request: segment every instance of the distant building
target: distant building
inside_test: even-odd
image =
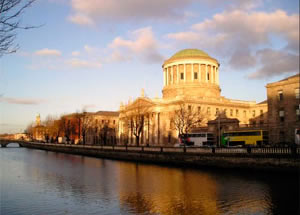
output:
[[[299,91],[300,85],[299,74],[298,74],[276,82],[267,84],[266,88],[267,88],[268,113],[269,131],[269,140],[271,144],[290,143],[294,143],[295,139],[295,129],[300,127],[300,113],[299,109],[300,99]]]
[[[17,140],[29,140],[28,135],[24,133],[17,133],[15,134],[14,135],[14,139]]]
[[[41,118],[39,113],[36,117],[36,122],[34,127],[33,128],[33,139],[40,141],[45,141],[46,130],[45,126],[41,124]]]
[[[117,144],[118,140],[117,138],[119,121],[119,112],[111,111],[99,111],[95,113],[88,113],[86,121],[87,125],[86,130],[86,144],[93,145],[91,144],[112,145]]]
[[[143,145],[171,145],[177,142],[178,136],[178,132],[172,126],[171,121],[178,104],[183,103],[194,107],[203,113],[205,120],[203,124],[198,126],[207,126],[207,121],[216,119],[219,113],[224,113],[225,117],[238,120],[242,124],[248,125],[251,123],[256,125],[260,123],[264,124],[267,120],[267,103],[257,103],[254,101],[245,101],[229,99],[221,96],[221,91],[219,83],[219,69],[220,65],[218,61],[199,49],[186,49],[178,52],[164,62],[162,66],[163,72],[163,82],[164,86],[162,90],[163,97],[151,99],[145,96],[143,91],[139,98],[132,102],[128,102],[128,104],[120,106],[120,123],[119,136],[122,143],[127,143],[130,145],[136,145],[136,140],[133,129],[134,125],[134,119],[128,120],[129,113],[144,111],[143,125],[140,144]],[[141,109],[141,106],[147,107],[146,111]]]

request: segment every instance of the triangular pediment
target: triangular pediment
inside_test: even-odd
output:
[[[132,106],[141,106],[139,105],[144,106],[152,106],[156,104],[150,99],[146,97],[140,97],[138,98],[134,101],[134,102],[129,105]]]

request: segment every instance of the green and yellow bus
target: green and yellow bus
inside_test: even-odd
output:
[[[268,131],[264,130],[243,130],[241,131],[232,131],[224,132],[222,136],[222,142],[223,146],[260,146],[267,145],[268,143]]]

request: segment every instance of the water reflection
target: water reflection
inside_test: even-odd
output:
[[[297,214],[299,199],[299,176],[277,175],[234,173],[226,171],[210,171],[165,167],[128,162],[114,161],[45,151],[20,148],[11,148],[6,150],[0,149],[1,184],[1,213],[6,214],[122,214],[126,215],[137,214],[189,215],[198,214],[211,215],[227,214]]]

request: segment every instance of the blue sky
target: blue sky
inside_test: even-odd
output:
[[[203,50],[220,62],[220,83],[223,96],[234,99],[262,101],[266,99],[266,84],[294,74],[299,71],[299,0],[286,1],[282,0],[159,0],[146,1],[136,0],[38,0],[22,15],[22,24],[27,25],[42,25],[42,27],[25,31],[18,31],[16,42],[20,47],[17,53],[0,57],[0,133],[9,132],[21,132],[40,112],[42,120],[49,114],[57,116],[85,109],[89,111],[108,110],[118,110],[120,103],[138,97],[143,87],[148,97],[160,96],[163,85],[162,65],[164,61],[178,51],[185,48],[195,48]]]

